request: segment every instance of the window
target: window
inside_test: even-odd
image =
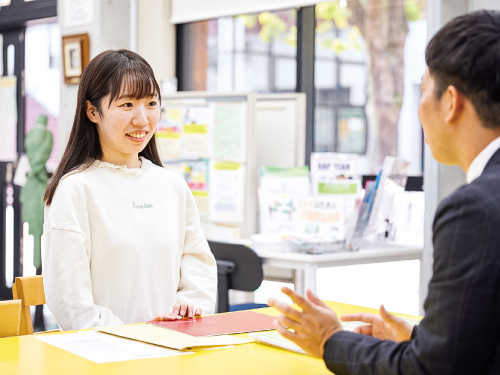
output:
[[[394,0],[378,5],[371,1],[364,2],[349,0],[327,2],[316,5],[316,22],[315,91],[316,95],[315,110],[315,150],[320,151],[330,151],[365,154],[366,171],[378,172],[386,155],[402,157],[413,162],[411,173],[421,174],[422,137],[415,105],[418,101],[419,92],[413,89],[420,80],[425,68],[426,23],[425,18],[426,0]]]
[[[36,119],[40,115],[45,115],[48,119],[48,129],[52,132],[54,139],[53,149],[49,160],[46,166],[49,172],[53,172],[57,166],[59,158],[58,153],[58,124],[60,97],[60,81],[61,71],[59,62],[61,59],[61,41],[59,24],[55,23],[49,23],[30,26],[26,27],[25,42],[25,135],[35,126]]]
[[[190,38],[193,45],[191,55],[180,55],[192,59],[190,64],[179,64],[182,70],[188,67],[191,79],[188,85],[180,85],[183,90],[232,91],[253,91],[264,93],[295,91],[297,87],[297,71],[306,67],[297,66],[297,61],[306,61],[297,57],[297,31],[297,17],[301,17],[301,36],[315,34],[314,69],[314,80],[306,91],[314,94],[314,103],[307,109],[315,114],[309,116],[307,126],[314,135],[307,145],[319,152],[355,153],[360,155],[360,173],[378,173],[386,156],[397,156],[413,162],[409,174],[422,174],[423,141],[416,108],[420,94],[418,87],[425,69],[426,23],[426,0],[392,0],[380,3],[372,0],[336,0],[317,4],[314,8],[316,18],[312,21],[312,7],[305,8],[310,16],[297,10],[289,10],[221,18],[189,24],[193,31]]]
[[[263,12],[259,14],[252,14],[233,17],[223,17],[216,19],[193,23],[194,50],[193,59],[193,85],[192,89],[222,92],[255,91],[260,93],[279,92],[294,92],[296,88],[296,10],[286,10],[275,12]]]
[[[315,86],[315,151],[321,151],[365,154],[367,139],[367,119],[365,109],[367,101],[367,82],[366,47],[358,29],[347,24],[348,12],[336,2],[320,3],[316,7]]]

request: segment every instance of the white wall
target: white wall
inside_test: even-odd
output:
[[[58,20],[61,27],[61,35],[88,33],[90,41],[90,60],[104,50],[125,48],[134,50],[146,59],[152,67],[158,80],[175,77],[175,26],[169,23],[171,0],[86,0],[93,3],[93,20],[88,24],[76,26],[68,25],[65,16],[65,7],[69,0],[58,0]],[[67,85],[62,78],[61,89],[59,128],[59,154],[62,155],[71,129],[76,108],[78,85]]]
[[[171,8],[171,0],[137,0],[137,52],[147,60],[154,70],[156,78],[160,80],[175,77],[175,26],[169,23]]]
[[[130,5],[128,0],[86,0],[93,3],[93,16],[91,22],[83,25],[69,25],[65,16],[65,7],[72,1],[62,0],[58,0],[58,19],[62,36],[85,33],[89,33],[90,60],[101,52],[110,49],[130,48],[130,34],[129,30],[130,24]],[[61,81],[61,93],[59,123],[59,155],[62,155],[71,129],[76,108],[76,102],[78,89],[78,85],[69,85],[64,83],[64,79],[62,76]]]
[[[500,12],[500,0],[469,0],[470,6],[470,10],[472,11],[482,9],[499,10]]]
[[[407,160],[411,162],[409,175],[422,175],[422,131],[418,116],[418,104],[420,97],[420,86],[421,80],[426,68],[425,59],[425,50],[427,43],[425,36],[427,32],[427,20],[420,20],[408,23],[409,31],[405,42],[404,53],[404,96],[398,123],[398,146],[398,157]]]

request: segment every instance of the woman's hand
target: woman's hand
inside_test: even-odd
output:
[[[172,313],[159,315],[151,320],[156,321],[166,321],[179,320],[187,317],[192,318],[194,313],[194,316],[201,316],[202,312],[202,308],[197,308],[195,312],[193,304],[187,303],[183,303],[174,305]]]
[[[195,310],[193,304],[189,303],[180,303],[182,304],[178,304],[174,305],[173,310],[173,315],[176,315],[180,317],[179,319],[181,319],[187,317],[192,318],[194,314],[194,316],[201,316],[202,312],[202,308],[197,308],[195,312]]]
[[[151,320],[154,321],[170,321],[175,320],[182,319],[182,317],[178,315],[171,313],[169,314],[163,314],[159,315],[153,319]]]
[[[383,340],[391,340],[397,342],[407,341],[410,340],[413,327],[402,319],[393,315],[387,311],[382,304],[380,307],[380,316],[366,313],[361,313],[345,315],[340,318],[343,321],[359,321],[370,324],[357,327],[352,331],[355,332],[370,336]]]

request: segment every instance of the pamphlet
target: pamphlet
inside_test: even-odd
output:
[[[270,330],[274,329],[273,322],[276,318],[272,316],[250,311],[236,312],[229,314],[219,314],[211,316],[201,317],[195,317],[172,321],[150,321],[147,323],[157,326],[173,330],[197,337],[222,335],[249,332]]]

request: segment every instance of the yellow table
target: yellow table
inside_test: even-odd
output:
[[[108,375],[117,374],[139,374],[143,375],[158,374],[188,374],[203,375],[244,374],[259,375],[270,374],[274,375],[283,374],[331,374],[322,360],[256,343],[245,344],[226,349],[222,349],[210,351],[200,351],[190,355],[99,364],[87,360],[36,339],[32,336],[0,338],[0,375],[7,375],[15,374],[24,375],[31,375],[42,374],[51,375],[104,374]],[[377,313],[377,310],[351,305],[333,302],[327,302],[336,312],[339,316],[357,312],[366,312]],[[277,317],[277,311],[271,308],[262,308],[255,311]],[[247,334],[240,334],[236,336],[247,337]],[[405,317],[416,318],[411,316]]]

